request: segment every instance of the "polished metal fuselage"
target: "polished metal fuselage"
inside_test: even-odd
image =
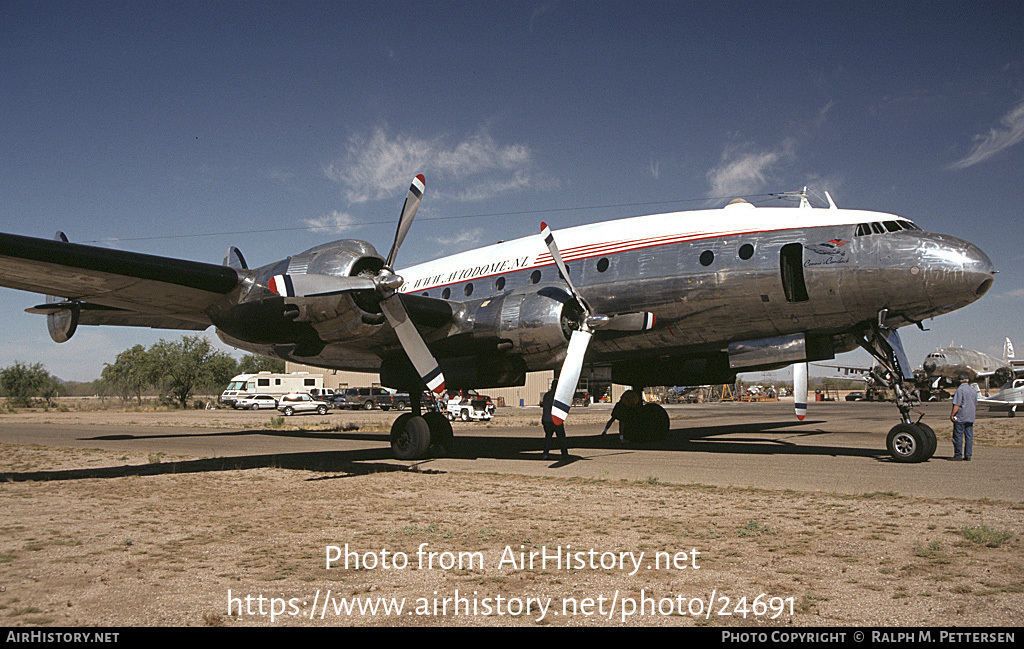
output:
[[[928,354],[922,365],[927,376],[937,378],[955,379],[961,374],[966,374],[972,382],[980,376],[992,376],[999,370],[1005,368],[1005,375],[1011,377],[1013,373],[1008,361],[1001,360],[985,353],[965,348],[949,347],[938,349]]]
[[[882,213],[832,209],[764,208],[743,207],[646,216],[554,231],[574,283],[594,314],[612,314],[645,311],[656,315],[657,327],[643,332],[598,332],[586,357],[589,366],[632,364],[642,369],[644,364],[728,354],[730,343],[801,335],[816,342],[817,358],[853,349],[856,328],[882,319],[885,326],[897,328],[961,308],[980,298],[992,284],[994,268],[984,253],[968,241],[907,226],[905,219]],[[446,301],[453,313],[449,323],[433,327],[418,322],[425,339],[439,357],[458,356],[458,336],[469,335],[493,301],[520,295],[565,293],[565,286],[539,235],[498,244],[397,271],[405,278],[403,293]],[[238,347],[323,367],[359,371],[378,371],[382,358],[400,348],[390,329],[369,323],[359,337],[327,341],[318,353],[297,356],[283,344],[254,344],[221,331],[222,339]],[[529,355],[524,366],[527,371],[559,368],[565,351]],[[859,224],[897,223],[892,229],[858,234]],[[767,354],[763,368],[791,362],[793,356]],[[262,274],[277,273],[284,261],[255,272],[254,284],[260,286]],[[337,308],[338,317],[355,317],[351,308]],[[511,312],[517,299],[503,301],[502,308]],[[320,321],[318,330],[340,329]],[[549,321],[539,317],[536,327],[549,326]],[[516,311],[523,329],[531,325]],[[248,299],[269,298],[258,291]],[[499,316],[512,323],[510,312]]]

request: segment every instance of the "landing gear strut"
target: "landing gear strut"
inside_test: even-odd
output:
[[[409,389],[411,411],[400,415],[393,423],[390,436],[392,450],[398,460],[416,460],[428,457],[441,457],[450,453],[454,442],[453,430],[449,421],[439,412],[429,412],[422,414],[421,388]]]
[[[927,461],[933,456],[937,448],[937,438],[932,428],[919,420],[913,421],[911,416],[910,397],[904,387],[904,381],[913,380],[913,374],[896,329],[891,329],[882,324],[887,314],[884,310],[879,313],[878,323],[872,323],[857,335],[857,342],[874,357],[882,371],[871,373],[875,379],[886,384],[894,393],[902,422],[893,427],[888,434],[886,442],[887,449],[895,462],[914,463]]]

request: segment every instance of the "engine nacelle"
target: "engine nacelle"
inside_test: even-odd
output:
[[[66,342],[71,339],[76,331],[78,325],[80,313],[80,309],[78,305],[74,303],[62,303],[66,308],[55,309],[47,313],[47,324],[49,335],[54,342],[61,343]],[[52,304],[61,299],[47,296],[47,301]]]
[[[500,350],[523,358],[528,371],[557,368],[561,366],[572,330],[578,327],[581,313],[574,299],[562,289],[546,287],[537,291],[511,294],[482,302],[469,317],[472,338],[481,341],[497,340]]]
[[[292,306],[295,322],[308,322],[316,329],[321,339],[327,342],[348,340],[360,336],[365,336],[385,321],[380,309],[376,293],[372,291],[354,291],[343,295],[337,295],[285,300]],[[357,240],[340,240],[314,247],[288,259],[286,273],[292,275],[308,274],[342,276],[376,276],[386,261],[368,242]]]
[[[353,276],[367,273],[375,276],[386,262],[370,243],[358,240],[338,240],[314,247],[289,258],[287,274],[312,274],[342,276]]]

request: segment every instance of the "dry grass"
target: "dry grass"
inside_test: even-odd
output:
[[[0,449],[0,471],[8,475],[0,487],[0,617],[7,626],[180,625],[234,626],[272,624],[270,616],[229,613],[228,595],[289,599],[305,615],[316,597],[398,597],[435,603],[456,593],[482,599],[542,597],[561,598],[606,598],[605,609],[616,595],[620,605],[613,615],[497,614],[456,614],[388,615],[275,616],[275,625],[764,625],[771,624],[875,626],[912,625],[1016,626],[1024,623],[1023,505],[998,502],[918,499],[879,493],[852,496],[667,484],[654,479],[634,482],[470,474],[427,474],[389,470],[384,465],[317,471],[280,468],[232,469],[229,460],[183,465],[170,458],[86,450],[3,445]],[[504,552],[552,550],[559,546],[595,552],[684,552],[690,568],[624,570],[499,567]],[[709,598],[712,592],[752,604],[759,594],[792,599],[792,609],[774,621],[753,614],[720,616],[721,599],[710,617],[674,614],[622,617],[622,598]],[[348,545],[363,557],[404,551],[412,564],[404,570],[325,568],[326,547]],[[434,552],[479,553],[484,566],[416,568],[416,551],[424,543]],[[18,474],[41,470],[72,472],[37,477],[62,478],[28,482]],[[116,467],[147,467],[145,476]],[[99,468],[112,477],[86,477]]]

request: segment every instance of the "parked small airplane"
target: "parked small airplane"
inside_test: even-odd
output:
[[[379,372],[382,384],[410,392],[412,411],[398,416],[390,435],[395,456],[409,460],[447,449],[453,430],[442,414],[421,412],[420,391],[523,385],[527,371],[559,369],[554,417],[565,419],[578,378],[585,369],[633,387],[733,382],[737,372],[771,370],[797,363],[799,384],[809,361],[830,359],[859,345],[874,356],[897,395],[901,421],[888,434],[886,446],[896,462],[923,462],[933,455],[937,440],[930,426],[912,420],[903,382],[913,377],[896,329],[967,306],[985,294],[993,284],[994,268],[984,253],[966,240],[924,231],[906,218],[882,213],[838,208],[828,195],[828,208],[813,208],[802,194],[799,208],[759,208],[739,199],[720,209],[639,216],[554,231],[543,223],[537,235],[480,248],[394,272],[394,263],[425,189],[425,178],[417,175],[410,188],[389,254],[382,258],[369,242],[338,240],[252,270],[236,247],[230,248],[222,266],[69,243],[61,232],[54,241],[0,233],[0,285],[55,296],[28,312],[45,314],[52,339],[67,342],[79,325],[113,325],[202,330],[214,325],[223,342],[247,351],[326,368]],[[646,404],[638,417],[654,437],[668,432],[669,416],[658,404]],[[797,394],[797,413],[807,406]]]
[[[1014,417],[1018,409],[1024,409],[1024,379],[1013,379],[1002,386],[996,394],[986,398],[979,398],[978,405],[988,405],[991,411],[1007,411],[1009,417]]]

